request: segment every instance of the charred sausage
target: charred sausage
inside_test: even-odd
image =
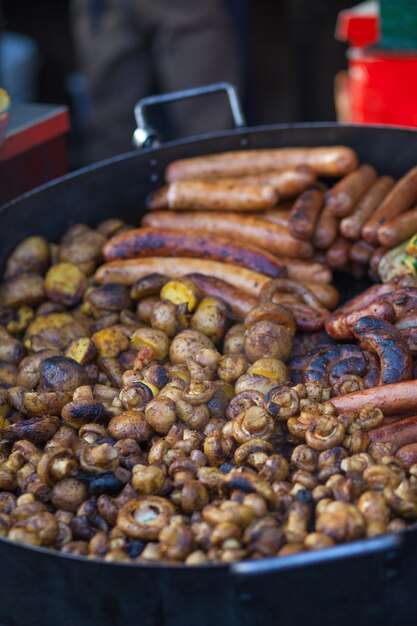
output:
[[[381,384],[390,384],[411,379],[412,371],[412,361],[410,352],[399,331],[392,325],[383,320],[370,317],[362,317],[355,325],[353,329],[354,334],[364,349],[377,353],[379,359],[381,364]]]
[[[196,283],[203,295],[211,295],[222,299],[227,303],[237,320],[243,320],[250,311],[253,308],[259,303],[258,299],[254,297],[221,279],[198,273],[192,273],[187,276],[195,283]]]
[[[185,231],[166,229],[139,228],[115,236],[106,243],[103,249],[104,258],[108,261],[119,259],[162,256],[201,258],[232,263],[273,277],[285,275],[286,271],[286,266],[273,255],[254,246],[234,240],[217,237],[209,234],[192,231]]]
[[[354,345],[342,345],[340,344],[329,348],[322,349],[311,358],[305,368],[303,377],[304,382],[313,381],[321,382],[325,386],[329,386],[334,387],[340,377],[349,374],[353,374],[362,378],[366,387],[370,387],[379,382],[379,372],[371,358],[366,358],[366,352],[358,346]]]

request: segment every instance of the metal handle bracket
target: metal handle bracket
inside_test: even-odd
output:
[[[141,99],[136,105],[134,109],[134,115],[136,120],[137,128],[133,136],[133,141],[134,147],[139,148],[156,146],[162,144],[162,139],[158,132],[147,123],[146,112],[147,108],[151,106],[203,96],[224,91],[226,93],[233,118],[235,127],[243,127],[247,124],[245,118],[235,86],[227,82],[222,82],[180,91],[151,96]]]

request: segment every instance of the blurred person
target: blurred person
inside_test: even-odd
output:
[[[132,148],[132,136],[135,129],[134,106],[140,99],[151,94],[175,91],[221,81],[228,81],[238,86],[240,82],[240,68],[235,35],[223,0],[73,0],[71,7],[75,49],[82,71],[86,76],[92,107],[87,136],[88,160],[94,161],[127,151]],[[225,97],[214,95],[168,105],[167,112],[169,124],[175,136],[184,136],[230,128],[231,116]]]

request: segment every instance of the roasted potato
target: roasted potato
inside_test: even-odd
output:
[[[48,242],[42,237],[38,236],[32,236],[23,240],[13,251],[7,261],[5,275],[6,279],[21,273],[32,272],[40,275],[44,275],[48,268],[50,263],[50,250]]]

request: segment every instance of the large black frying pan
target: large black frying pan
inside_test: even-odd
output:
[[[0,626],[242,626],[249,625],[340,626],[417,624],[417,528],[405,532],[339,546],[325,551],[230,565],[195,568],[180,566],[142,566],[104,563],[60,554],[38,548],[23,547],[0,539]],[[399,176],[417,163],[417,132],[403,129],[316,124],[288,126],[268,126],[225,132],[170,143],[120,156],[66,176],[25,195],[0,209],[0,264],[19,241],[30,234],[40,234],[52,240],[57,239],[71,223],[80,221],[92,224],[114,215],[136,224],[144,210],[144,199],[150,190],[162,184],[164,167],[173,160],[183,157],[235,149],[346,144],[357,151],[361,161],[371,163],[382,173]]]

